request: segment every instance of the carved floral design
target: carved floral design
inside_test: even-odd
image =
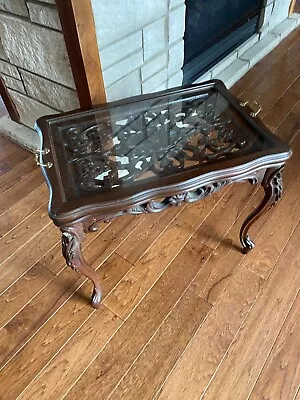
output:
[[[273,188],[274,196],[274,201],[275,203],[279,201],[281,198],[283,194],[283,185],[282,170],[278,171],[277,172],[274,176],[271,184],[275,187]]]
[[[76,269],[73,264],[74,256],[75,258],[76,246],[76,238],[74,234],[69,232],[63,232],[62,237],[62,252],[68,266],[69,266],[73,269],[76,270]]]
[[[219,190],[226,185],[231,183],[227,180],[217,182],[200,187],[195,190],[178,194],[172,196],[166,197],[163,201],[158,201],[152,200],[144,204],[135,206],[123,212],[125,213],[134,214],[143,214],[160,212],[170,207],[180,205],[185,202],[190,203],[194,202],[209,196]]]

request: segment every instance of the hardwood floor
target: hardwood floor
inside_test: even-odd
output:
[[[0,137],[0,352],[0,400],[48,399],[95,399],[248,400],[300,400],[300,269],[300,201],[300,32],[298,28],[231,89],[243,100],[254,99],[263,105],[263,121],[278,135],[291,143],[294,154],[284,173],[285,195],[280,203],[254,225],[251,232],[257,247],[246,256],[241,253],[238,234],[242,222],[262,196],[261,189],[244,183],[232,186],[196,204],[172,209],[158,215],[134,217],[126,216],[104,225],[96,234],[87,235],[84,251],[87,259],[102,277],[104,291],[104,300],[99,310],[91,309],[87,299],[91,290],[91,284],[65,266],[60,250],[60,234],[47,216],[48,190],[31,154],[4,138]]]

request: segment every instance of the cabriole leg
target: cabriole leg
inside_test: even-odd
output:
[[[242,226],[240,233],[240,240],[243,247],[243,252],[247,253],[254,248],[254,242],[250,238],[248,234],[250,228],[255,221],[266,211],[277,202],[279,201],[282,196],[283,188],[282,178],[282,174],[283,166],[280,168],[271,168],[267,169],[262,182],[262,186],[265,192],[265,195],[262,201],[256,209],[247,217]]]
[[[91,299],[91,303],[93,307],[98,308],[100,304],[101,300],[101,287],[99,279],[97,273],[88,265],[83,256],[82,251],[81,245],[85,235],[84,232],[83,227],[81,223],[78,223],[71,226],[61,228],[62,234],[62,252],[68,266],[92,280],[94,287],[93,293]]]

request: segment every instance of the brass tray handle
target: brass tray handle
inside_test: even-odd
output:
[[[257,101],[253,100],[247,100],[249,101],[242,102],[239,104],[243,107],[246,107],[247,105],[251,108],[253,109],[253,105],[255,105],[257,109],[252,111],[250,114],[251,117],[257,117],[257,115],[261,112],[262,108]]]
[[[44,154],[48,154],[50,151],[50,149],[46,148],[43,150],[36,150],[35,155],[35,161],[37,165],[43,167],[47,168],[51,168],[53,165],[53,163],[49,162],[48,162],[45,164],[39,162],[39,156]]]

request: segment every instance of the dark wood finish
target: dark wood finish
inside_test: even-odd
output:
[[[68,265],[91,279],[94,284],[92,303],[93,307],[99,307],[101,296],[100,283],[97,276],[84,259],[81,250],[81,244],[85,233],[97,230],[99,221],[109,221],[118,216],[129,214],[139,215],[160,212],[170,207],[197,201],[211,195],[228,184],[249,180],[252,184],[261,182],[266,194],[260,206],[247,218],[241,229],[240,238],[245,252],[255,247],[248,235],[249,228],[268,206],[279,200],[282,190],[281,170],[285,162],[291,155],[290,149],[284,142],[272,135],[254,115],[230,93],[220,81],[210,81],[206,83],[169,90],[152,95],[146,95],[108,104],[90,112],[75,111],[56,116],[48,116],[38,119],[38,131],[41,136],[45,150],[41,151],[39,161],[46,179],[51,189],[50,216],[63,233],[62,241],[63,253]],[[127,171],[125,184],[118,172]],[[106,173],[108,178],[98,178]],[[109,112],[114,117],[109,119]],[[152,178],[147,177],[151,171]]]
[[[12,99],[7,90],[6,86],[2,77],[0,75],[0,94],[2,98],[6,108],[12,120],[16,122],[20,122],[20,117],[16,107]]]
[[[82,251],[81,244],[85,236],[83,227],[81,223],[77,223],[69,227],[62,228],[62,253],[66,260],[68,266],[91,279],[94,285],[94,288],[92,296],[92,304],[96,309],[99,305],[101,300],[102,293],[99,278],[95,271],[91,268],[85,260],[83,256]]]
[[[262,201],[256,209],[249,216],[245,221],[241,229],[240,235],[240,239],[242,244],[244,248],[244,252],[247,253],[254,248],[254,244],[247,234],[252,224],[263,214],[267,207],[271,207],[272,206],[281,199],[283,190],[282,173],[283,167],[278,168],[271,168],[267,169],[262,181],[262,186],[265,192],[265,195]]]
[[[98,47],[93,16],[92,6],[90,0],[56,0],[56,3],[60,18],[62,29],[66,44],[80,105],[84,109],[90,109],[94,104],[106,103],[106,98]]]

